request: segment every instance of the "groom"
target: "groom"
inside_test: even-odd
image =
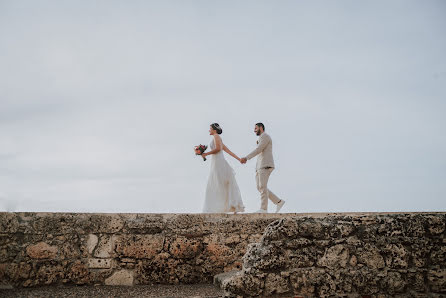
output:
[[[265,128],[263,123],[256,123],[254,131],[259,138],[257,142],[257,148],[239,161],[244,165],[249,160],[258,155],[256,166],[256,180],[257,188],[261,196],[261,208],[255,213],[267,213],[268,197],[276,206],[276,213],[280,211],[285,202],[277,197],[274,193],[270,191],[267,187],[268,180],[270,175],[274,169],[274,162],[272,152],[272,141],[270,136],[265,133]]]

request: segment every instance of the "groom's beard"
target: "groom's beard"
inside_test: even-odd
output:
[[[255,133],[257,134],[255,135],[260,136],[261,134],[261,132],[259,131]]]

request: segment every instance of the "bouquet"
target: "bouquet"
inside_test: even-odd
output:
[[[200,144],[199,146],[195,146],[195,150],[194,150],[196,155],[201,155],[205,152],[208,147],[206,145],[202,145]],[[206,161],[206,159],[207,158],[203,157],[203,160]]]

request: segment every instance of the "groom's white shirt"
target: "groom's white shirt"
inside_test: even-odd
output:
[[[257,148],[245,157],[245,158],[249,160],[258,155],[259,155],[257,159],[256,168],[257,170],[260,169],[268,167],[274,168],[274,162],[272,152],[272,140],[270,136],[264,132],[260,135],[260,136],[258,140],[258,144]]]

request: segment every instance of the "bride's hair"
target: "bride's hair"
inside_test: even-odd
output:
[[[218,123],[215,123],[211,124],[211,127],[215,130],[216,130],[218,134],[222,134],[222,129],[219,125]]]

